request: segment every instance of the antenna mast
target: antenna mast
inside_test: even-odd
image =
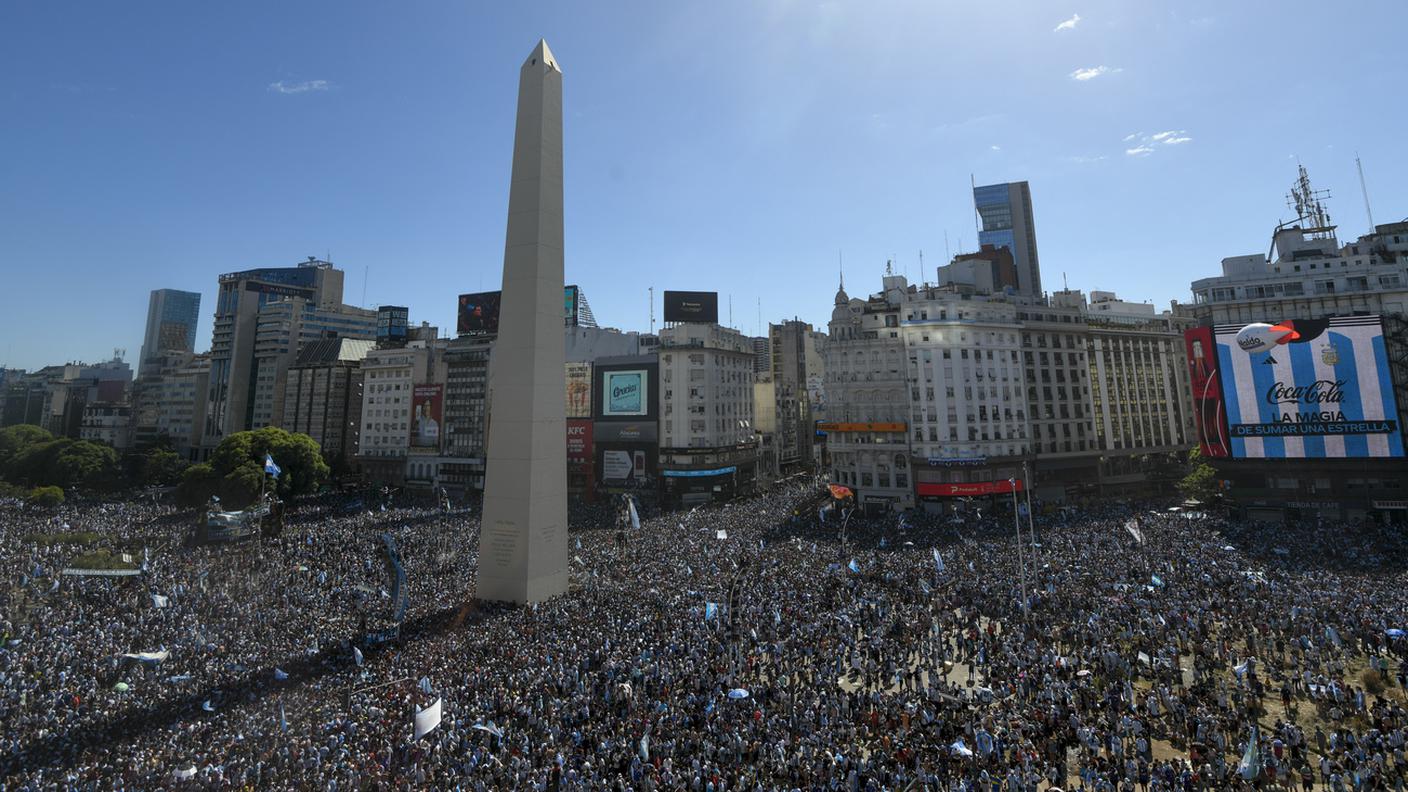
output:
[[[653,336],[655,332],[654,300],[653,296],[654,292],[654,287],[652,286],[648,288],[650,297],[649,302],[650,332]]]
[[[1371,206],[1361,161],[1356,151],[1356,165],[1360,182],[1368,220],[1370,233],[1374,233],[1375,225],[1373,220]]]

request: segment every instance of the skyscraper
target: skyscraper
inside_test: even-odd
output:
[[[161,364],[161,353],[171,351],[193,353],[201,298],[199,293],[170,289],[158,289],[150,292],[149,307],[144,338],[138,363],[138,377],[158,371]]]
[[[975,208],[980,219],[979,244],[1006,247],[1012,254],[1016,268],[1018,293],[1041,297],[1042,291],[1030,188],[1026,181],[975,187],[973,191]]]
[[[562,74],[545,41],[540,41],[521,68],[504,260],[500,323],[493,359],[488,430],[486,480],[476,592],[480,599],[517,602],[538,602],[566,592],[568,583],[565,389],[563,171],[562,108]]]

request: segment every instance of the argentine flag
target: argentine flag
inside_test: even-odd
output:
[[[937,548],[931,548],[932,553],[936,569],[937,572],[941,573],[945,571],[945,567],[939,551]]]
[[[856,560],[853,558],[849,563],[847,568],[853,573],[860,573],[860,568]]]
[[[705,621],[709,621],[717,618],[718,612],[718,604],[713,602],[706,602],[705,615]]]
[[[264,462],[264,471],[267,473],[272,475],[276,478],[280,475],[281,471],[280,467],[276,465],[271,455],[266,453],[266,458]]]

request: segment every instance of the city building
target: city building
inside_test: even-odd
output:
[[[359,444],[363,398],[362,361],[375,347],[374,342],[363,339],[328,338],[305,344],[295,363],[287,369],[281,427],[288,431],[307,434],[320,445],[324,458],[335,473],[344,472],[354,463]]]
[[[979,218],[979,241],[981,248],[977,256],[982,256],[987,246],[1010,250],[1015,269],[1016,292],[1039,299],[1043,294],[1030,188],[1026,181],[975,187],[973,191],[974,205]],[[1005,274],[997,273],[1002,281],[1006,281]],[[998,291],[996,282],[990,293]]]
[[[812,450],[815,430],[813,420],[811,387],[815,384],[813,377],[822,373],[813,331],[810,324],[796,320],[769,325],[769,347],[771,355],[770,376],[774,400],[773,415],[773,445],[780,474],[811,466],[813,460]]]
[[[193,354],[195,350],[195,341],[201,298],[199,293],[170,289],[158,289],[151,292],[143,342],[138,363],[138,378],[158,371],[163,363],[162,353],[172,351]]]
[[[753,423],[755,350],[751,340],[738,331],[710,322],[677,322],[660,331],[659,366],[660,462],[663,481],[662,496],[666,502],[681,504],[730,499],[754,488],[759,446]],[[598,424],[598,444],[601,440],[601,428]]]
[[[226,435],[273,422],[279,376],[297,354],[300,343],[322,337],[323,326],[335,332],[347,327],[340,322],[322,321],[342,310],[344,273],[330,263],[312,257],[295,267],[256,269],[220,275],[212,338],[211,363],[202,445],[206,452],[215,448]],[[277,306],[278,320],[272,313],[261,323],[261,315],[269,306]],[[375,317],[372,313],[366,337],[375,336]],[[256,404],[260,404],[260,421],[256,424]],[[311,307],[313,316],[305,316]]]
[[[186,351],[166,350],[150,360],[147,373],[138,378],[134,386],[133,407],[133,442],[139,449],[161,442],[169,443],[172,449],[189,461],[199,461],[205,414],[205,402],[209,389],[210,357],[208,353],[197,355]]]
[[[982,244],[978,252],[958,254],[949,264],[938,267],[938,286],[951,287],[956,291],[969,293],[998,294],[1008,290],[1016,291],[1018,287],[1016,267],[1010,247]]]
[[[132,439],[132,408],[129,402],[99,402],[83,405],[80,420],[79,439],[106,444],[120,451],[130,447]]]
[[[1225,499],[1240,517],[1270,521],[1361,519],[1408,524],[1408,464],[1404,458],[1402,429],[1408,410],[1408,221],[1376,225],[1353,241],[1341,244],[1324,202],[1326,192],[1314,190],[1303,166],[1287,198],[1296,218],[1273,229],[1270,252],[1224,257],[1219,275],[1192,281],[1193,303],[1179,308],[1201,326],[1188,332],[1187,354],[1194,381],[1199,440],[1223,482]],[[1296,388],[1321,390],[1324,402],[1297,404],[1294,397],[1279,397],[1273,413],[1262,407],[1268,392],[1297,393]],[[1279,334],[1269,351],[1243,333],[1263,328]]]
[[[132,369],[121,357],[121,350],[117,350],[112,360],[100,364],[71,363],[40,370],[40,377],[46,382],[39,425],[56,436],[80,438],[85,409],[91,405],[129,404]]]
[[[376,311],[348,306],[321,308],[297,297],[264,305],[257,316],[253,366],[251,370],[254,387],[250,413],[250,429],[284,425],[283,407],[287,370],[295,362],[300,351],[309,344],[331,339],[344,338],[370,341],[376,337],[378,316]]]
[[[409,341],[405,347],[372,350],[367,352],[361,363],[363,397],[357,459],[363,472],[374,485],[395,485],[438,486],[439,458],[442,439],[444,375],[443,351],[433,341]]]
[[[591,373],[591,436],[581,438],[583,445],[575,454],[569,454],[569,464],[572,456],[591,457],[597,495],[616,495],[628,493],[643,500],[655,499],[659,491],[662,459],[660,447],[661,393],[662,370],[659,359],[654,353],[599,358],[593,362]],[[569,421],[569,430],[575,425]]]

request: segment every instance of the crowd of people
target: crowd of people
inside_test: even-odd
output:
[[[1204,514],[1118,504],[1035,518],[1017,538],[1009,512],[861,517],[808,481],[722,507],[643,515],[639,527],[622,527],[617,508],[578,512],[570,534],[571,590],[548,602],[517,608],[473,600],[479,526],[473,512],[328,498],[293,505],[280,535],[233,546],[193,546],[186,540],[196,516],[149,500],[71,504],[51,513],[0,502],[0,560],[6,576],[0,634],[0,789],[195,789],[754,790],[1195,790],[1240,788],[1405,789],[1408,730],[1408,533],[1374,526],[1251,526]],[[128,577],[63,576],[84,531],[129,554],[142,573]],[[397,591],[383,532],[392,535],[410,602],[397,633],[383,631]]]

